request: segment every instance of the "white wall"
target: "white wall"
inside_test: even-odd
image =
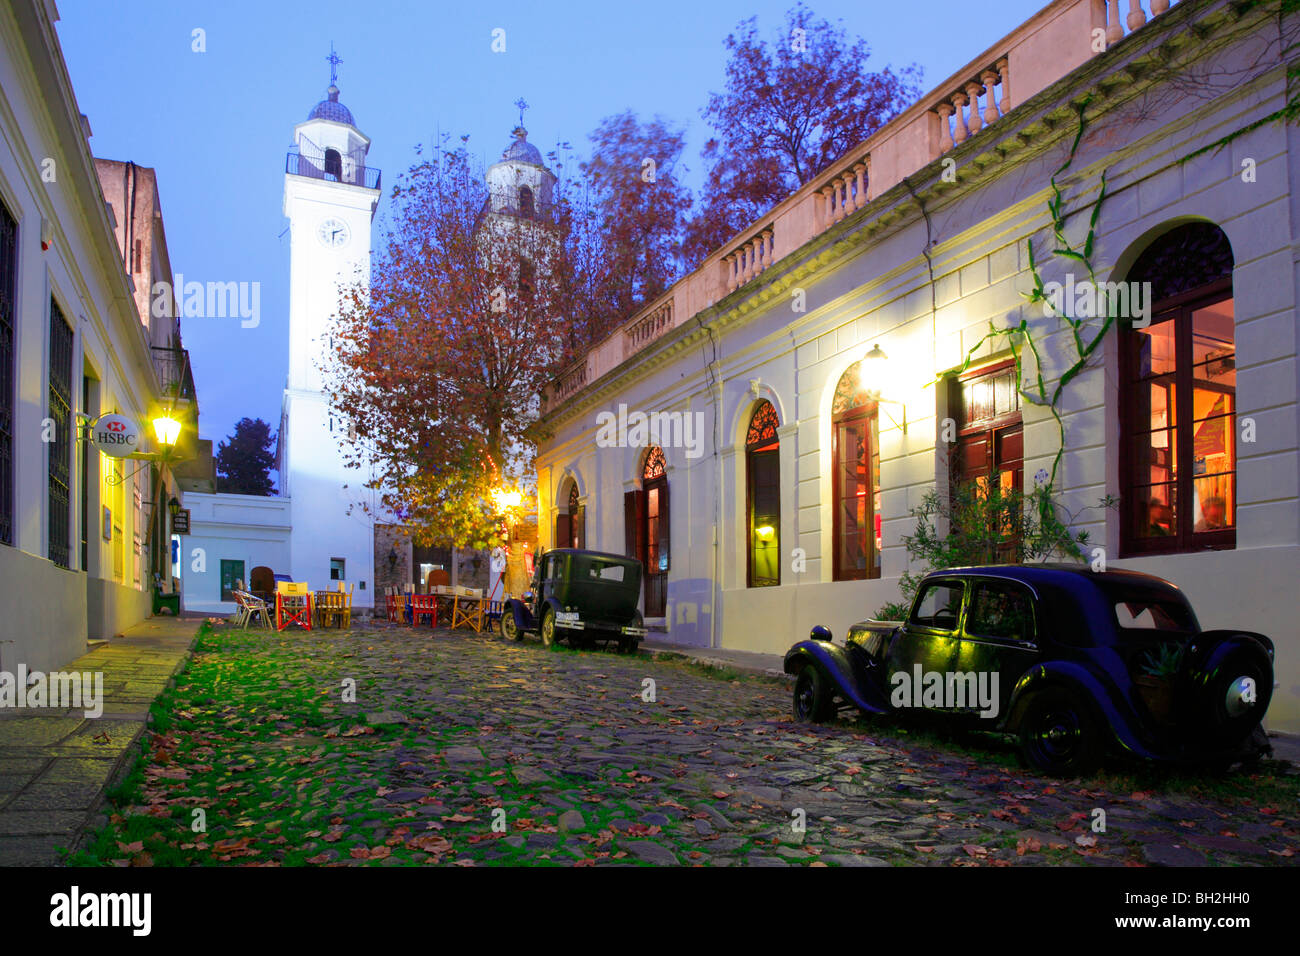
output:
[[[221,599],[220,576],[221,560],[244,561],[244,584],[249,587],[252,568],[265,565],[275,573],[290,573],[290,529],[291,499],[229,494],[206,494],[186,492],[183,505],[191,511],[191,534],[181,537],[182,597],[184,610],[214,613],[234,613],[235,603]]]

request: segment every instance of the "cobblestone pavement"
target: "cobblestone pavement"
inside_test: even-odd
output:
[[[1291,765],[1270,761],[1253,774],[1189,779],[1149,768],[1114,770],[1086,782],[1053,780],[1020,770],[1009,746],[988,734],[949,742],[915,725],[858,721],[811,728],[791,723],[787,686],[634,657],[512,643],[495,636],[374,626],[349,632],[277,633],[233,631],[222,626],[199,640],[191,665],[164,699],[172,716],[157,723],[146,760],[122,789],[107,825],[88,839],[75,862],[130,864],[526,864],[977,865],[1290,864],[1300,843],[1299,782]],[[355,680],[356,703],[339,699]]]

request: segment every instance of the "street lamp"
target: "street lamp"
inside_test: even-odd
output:
[[[168,411],[153,420],[153,425],[158,443],[166,449],[170,449],[176,445],[182,427],[180,422],[171,417]]]
[[[497,489],[492,492],[492,496],[499,510],[503,511],[519,507],[522,502],[522,495],[518,490]]]
[[[168,510],[173,519],[177,516],[181,509],[181,502],[173,495],[168,502]]]
[[[887,365],[888,357],[878,343],[874,343],[870,350],[865,353],[862,360],[864,364],[863,371],[870,370],[872,380],[882,381],[888,386],[890,382]],[[886,412],[886,417],[905,434],[907,433],[906,404],[895,399],[886,398],[878,394],[876,400],[878,404],[895,404],[901,408],[901,424]],[[886,391],[882,388],[879,392]]]

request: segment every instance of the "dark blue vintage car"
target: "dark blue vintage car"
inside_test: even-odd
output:
[[[1025,762],[1048,773],[1067,776],[1089,772],[1109,750],[1152,760],[1223,766],[1270,751],[1261,724],[1273,690],[1273,642],[1262,634],[1232,630],[1202,631],[1187,599],[1175,585],[1151,575],[1119,570],[1097,572],[1075,565],[1017,565],[950,569],[927,574],[905,622],[868,621],[851,626],[844,645],[833,644],[829,630],[819,626],[785,655],[785,671],[796,676],[793,707],[796,720],[821,722],[832,719],[842,707],[870,714],[901,712],[917,708],[964,718],[984,728],[1017,735]]]
[[[523,598],[508,601],[501,618],[502,635],[518,641],[528,632],[537,632],[547,646],[562,638],[575,647],[589,646],[597,641],[616,642],[621,652],[633,652],[647,632],[637,607],[641,591],[642,565],[638,559],[614,554],[576,549],[555,549],[539,555],[534,564],[534,575],[530,590]]]

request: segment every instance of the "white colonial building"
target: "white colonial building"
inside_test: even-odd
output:
[[[131,163],[96,160],[89,149],[90,123],[78,108],[55,30],[57,12],[52,2],[14,0],[0,4],[0,596],[0,670],[58,668],[86,652],[88,639],[109,639],[150,615],[156,580],[170,592],[180,567],[173,561],[169,506],[182,495],[172,467],[167,462],[109,457],[88,442],[88,423],[115,412],[141,431],[140,452],[153,453],[151,420],[165,412],[183,423],[181,457],[195,456],[196,398],[170,290],[171,270],[154,171]]]
[[[1056,0],[972,61],[705,261],[562,374],[544,396],[538,471],[542,542],[634,554],[646,562],[645,618],[679,643],[782,652],[819,622],[837,633],[897,598],[915,506],[955,478],[1029,488],[1050,476],[1064,429],[1064,453],[1054,486],[1059,502],[1109,565],[1156,573],[1186,589],[1203,625],[1264,631],[1278,643],[1271,727],[1300,730],[1300,648],[1292,586],[1300,560],[1300,450],[1295,305],[1298,292],[1300,131],[1270,119],[1288,96],[1285,50],[1300,29],[1297,15],[1209,0],[1119,8],[1118,0]],[[1053,252],[1052,177],[1061,189],[1065,240],[1089,256],[1098,282],[1135,283],[1128,316],[1104,333],[1082,294],[1067,302],[1079,331],[1024,297],[1036,287],[1030,245],[1041,281],[1081,289],[1089,274],[1079,261]],[[660,423],[659,440],[599,430],[621,413],[677,413]],[[1024,387],[1042,405],[1016,395],[1014,342],[1023,363]],[[697,424],[705,439],[691,448],[686,424]],[[1093,240],[1085,239],[1105,179]],[[984,338],[1026,323],[1020,336]]]

